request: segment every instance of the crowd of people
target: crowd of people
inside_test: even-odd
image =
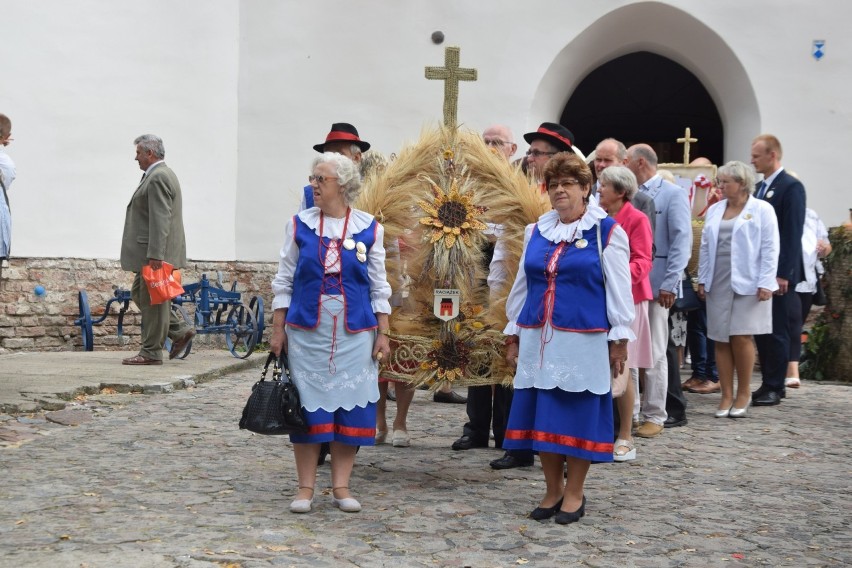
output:
[[[473,386],[465,398],[449,389],[434,394],[434,401],[466,404],[468,420],[451,450],[460,451],[489,446],[490,438],[506,453],[489,463],[494,470],[532,466],[538,454],[546,489],[529,517],[564,524],[575,522],[586,513],[584,486],[591,464],[637,459],[636,437],[652,438],[687,423],[685,390],[703,393],[721,392],[716,417],[743,418],[751,406],[775,406],[797,386],[801,328],[818,285],[822,257],[830,252],[826,229],[812,210],[805,210],[805,186],[781,166],[782,148],[775,136],[759,135],[752,143],[751,164],[732,160],[718,169],[698,245],[697,273],[683,277],[693,249],[692,213],[686,191],[660,175],[655,151],[647,144],[626,145],[610,137],[597,144],[592,168],[575,151],[573,134],[561,124],[546,122],[523,136],[529,147],[521,165],[531,180],[530,190],[546,193],[552,208],[526,228],[520,263],[510,267],[500,230],[489,230],[487,285],[493,292],[514,278],[506,302],[505,359],[515,374],[513,386]],[[362,154],[371,147],[351,124],[335,122],[313,161],[299,210],[287,223],[273,290],[272,353],[290,353],[291,375],[300,393],[308,432],[291,436],[299,484],[289,510],[303,514],[312,511],[318,468],[331,455],[332,505],[345,512],[362,510],[349,485],[359,447],[390,442],[395,447],[409,447],[407,416],[415,391],[408,383],[394,383],[394,397],[380,368],[390,357],[391,310],[401,302],[387,279],[386,256],[400,254],[400,242],[386,243],[383,226],[369,213],[353,208],[363,180]],[[163,140],[149,133],[134,140],[136,160],[144,174],[128,205],[121,255],[121,267],[134,273],[133,295],[142,315],[143,335],[139,354],[121,361],[127,365],[160,365],[164,340],[171,339],[170,359],[178,354],[196,332],[173,316],[166,303],[153,305],[139,275],[145,265],[158,269],[165,261],[179,268],[186,263],[180,183],[166,164]],[[679,354],[673,340],[671,309],[694,277],[702,307],[694,321],[701,340],[689,341],[694,375],[681,384]],[[510,128],[496,124],[483,131],[483,143],[510,162],[518,148]],[[9,254],[9,211],[7,199],[0,201],[0,261]],[[5,194],[15,177],[14,164],[0,148],[0,176]],[[762,383],[753,393],[749,387],[756,354],[760,362]],[[0,145],[9,144],[12,123],[0,114]],[[391,431],[387,425],[387,399],[394,398],[398,407]],[[613,398],[612,380],[629,373],[623,393]],[[718,367],[718,383],[712,380],[710,368]]]
[[[574,150],[573,134],[561,124],[547,122],[523,137],[530,144],[522,165],[553,207],[526,230],[520,265],[509,267],[498,238],[491,257],[488,284],[492,289],[516,273],[506,304],[506,362],[515,371],[513,387],[470,386],[466,399],[468,420],[451,449],[459,451],[488,446],[491,438],[506,453],[489,464],[496,469],[531,466],[537,454],[545,477],[545,490],[529,517],[568,525],[585,515],[584,483],[592,463],[634,460],[637,454],[635,437],[654,438],[669,428],[687,425],[687,388],[721,393],[716,417],[743,418],[751,406],[776,406],[799,381],[788,372],[798,359],[800,329],[817,279],[818,259],[829,251],[824,227],[813,212],[806,213],[804,185],[781,167],[782,145],[773,135],[760,135],[752,143],[751,165],[735,160],[719,167],[698,245],[697,273],[683,277],[693,250],[692,211],[686,191],[660,174],[655,151],[647,144],[626,145],[610,137],[597,146],[592,169]],[[408,384],[396,383],[397,414],[390,431],[385,414],[389,383],[381,377],[381,362],[388,359],[392,292],[385,269],[386,247],[398,251],[398,243],[383,243],[383,227],[372,216],[351,206],[359,190],[361,153],[369,148],[352,125],[337,122],[317,152],[299,212],[287,223],[274,290],[271,351],[292,353],[292,377],[300,392],[309,432],[292,436],[299,486],[289,510],[301,514],[312,510],[317,467],[330,447],[333,505],[350,513],[362,508],[348,487],[358,447],[388,442],[400,448],[411,445],[406,422],[414,391]],[[671,309],[694,278],[702,305],[702,340],[689,348],[698,365],[689,380],[681,384],[679,355],[672,339]],[[483,131],[483,142],[509,161],[518,150],[511,129],[497,124]],[[610,380],[628,369],[630,376],[623,394],[613,399]],[[756,353],[761,365],[762,384],[752,393],[750,384]]]

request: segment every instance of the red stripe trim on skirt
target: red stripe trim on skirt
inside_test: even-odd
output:
[[[308,430],[307,435],[312,435],[333,432],[352,437],[366,437],[375,436],[375,428],[362,428],[350,427],[328,423],[326,424],[313,425]]]
[[[612,453],[613,449],[613,442],[595,442],[575,437],[530,430],[506,430],[505,437],[509,439],[518,440],[532,439],[532,440],[572,447],[588,451],[604,453]]]

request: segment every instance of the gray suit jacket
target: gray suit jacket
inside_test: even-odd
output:
[[[656,209],[656,222],[654,234],[654,244],[656,248],[650,279],[655,299],[658,298],[660,290],[668,291],[680,296],[680,284],[692,250],[692,229],[691,212],[687,195],[684,189],[655,175],[640,187],[640,191],[653,199]]]
[[[179,269],[186,264],[186,250],[184,228],[182,218],[182,199],[180,186],[177,178],[173,171],[162,162],[152,169],[140,183],[127,206],[120,260],[122,269],[133,272],[140,272],[143,265],[147,264],[149,258],[164,260]]]

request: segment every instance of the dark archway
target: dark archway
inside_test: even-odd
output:
[[[600,140],[609,137],[617,138],[627,145],[643,142],[650,144],[656,151],[660,162],[683,163],[683,146],[674,141],[684,135],[685,128],[689,127],[698,142],[691,145],[689,158],[704,156],[716,164],[723,164],[724,149],[722,121],[714,101],[697,77],[684,67],[668,58],[645,51],[620,56],[602,65],[587,75],[575,89],[563,111],[559,121],[574,133],[577,146],[589,154]]]

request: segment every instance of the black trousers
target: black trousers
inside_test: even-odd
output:
[[[494,386],[486,385],[480,386],[468,387],[467,400],[467,412],[469,420],[464,426],[463,434],[469,436],[478,444],[488,444],[490,431],[494,431],[495,447],[501,448],[503,443],[513,396],[513,389],[499,385]],[[531,450],[511,450],[510,454],[523,459],[534,456]]]
[[[668,375],[666,403],[666,411],[669,417],[674,417],[674,419],[681,419],[686,418],[687,401],[681,386],[680,373],[680,363],[677,348],[672,339],[672,321],[670,315],[669,320],[669,337],[666,354],[668,366]]]
[[[772,390],[780,393],[784,392],[787,368],[790,358],[791,341],[800,339],[796,334],[801,333],[795,329],[796,324],[801,318],[801,300],[791,284],[786,294],[773,296],[772,303],[772,334],[755,335],[755,339],[762,375],[762,383],[761,388]]]

